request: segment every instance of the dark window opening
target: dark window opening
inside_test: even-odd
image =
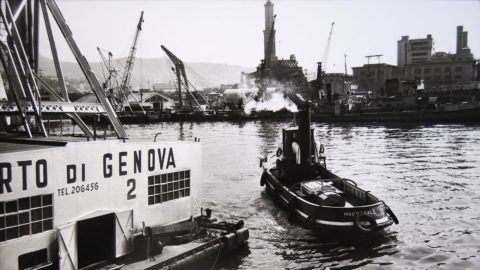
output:
[[[53,229],[53,195],[51,194],[30,197],[26,197],[11,201],[4,202],[0,202],[0,242],[28,235],[39,233]]]
[[[185,170],[187,171],[182,171],[148,177],[154,179],[158,179],[158,181],[148,181],[148,204],[152,205],[188,196],[190,196],[190,170]]]

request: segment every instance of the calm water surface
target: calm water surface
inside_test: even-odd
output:
[[[286,213],[278,209],[259,184],[261,172],[257,158],[273,151],[281,141],[281,130],[288,122],[257,121],[237,123],[230,122],[206,123],[162,123],[151,125],[127,125],[127,132],[134,138],[153,138],[154,134],[161,132],[160,138],[168,140],[191,140],[200,136],[203,147],[202,157],[204,207],[213,207],[215,216],[220,218],[243,219],[250,230],[249,248],[238,254],[224,258],[216,264],[216,269],[480,269],[480,126],[450,125],[416,125],[394,124],[383,125],[351,124],[344,125],[316,124],[316,138],[325,145],[328,168],[342,177],[353,179],[362,187],[386,202],[394,210],[401,224],[389,227],[384,234],[371,239],[340,241],[311,232],[287,221]]]

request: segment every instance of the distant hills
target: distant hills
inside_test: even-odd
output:
[[[222,84],[234,84],[240,82],[241,71],[251,72],[255,69],[235,65],[207,63],[185,63],[187,75],[188,79],[198,88],[211,87],[216,87]],[[136,58],[132,74],[131,83],[134,89],[139,88],[151,88],[154,83],[167,83],[173,80],[174,74],[171,68],[173,66],[168,58]],[[84,79],[83,73],[77,64],[73,62],[61,62],[63,72],[67,79],[79,80]],[[40,72],[44,75],[55,75],[54,65],[52,60],[45,57],[41,57],[39,63]],[[104,73],[106,70],[101,62],[89,62],[93,70],[101,84],[104,80]],[[117,63],[117,69],[120,69],[120,75],[123,74],[124,63],[127,61],[124,57],[115,61]]]

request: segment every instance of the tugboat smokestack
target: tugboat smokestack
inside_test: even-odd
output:
[[[310,109],[310,105],[307,101],[303,101],[300,106],[298,115],[299,117],[299,142],[301,158],[301,163],[302,169],[310,166],[310,160],[309,160],[311,148],[311,128],[310,126],[311,122]]]

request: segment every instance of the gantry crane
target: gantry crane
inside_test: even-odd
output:
[[[182,92],[182,85],[184,86],[187,93],[186,98],[187,103],[189,107],[189,110],[193,109],[193,101],[197,105],[200,110],[204,110],[199,102],[189,87],[190,85],[194,88],[192,84],[188,81],[187,76],[185,70],[185,66],[182,60],[181,60],[164,46],[162,44],[161,47],[163,49],[174,65],[173,71],[175,72],[177,81],[177,88],[179,103],[179,107],[180,111],[184,111],[186,109],[183,103]],[[194,89],[198,94],[198,97],[208,104],[204,96],[199,92]]]

